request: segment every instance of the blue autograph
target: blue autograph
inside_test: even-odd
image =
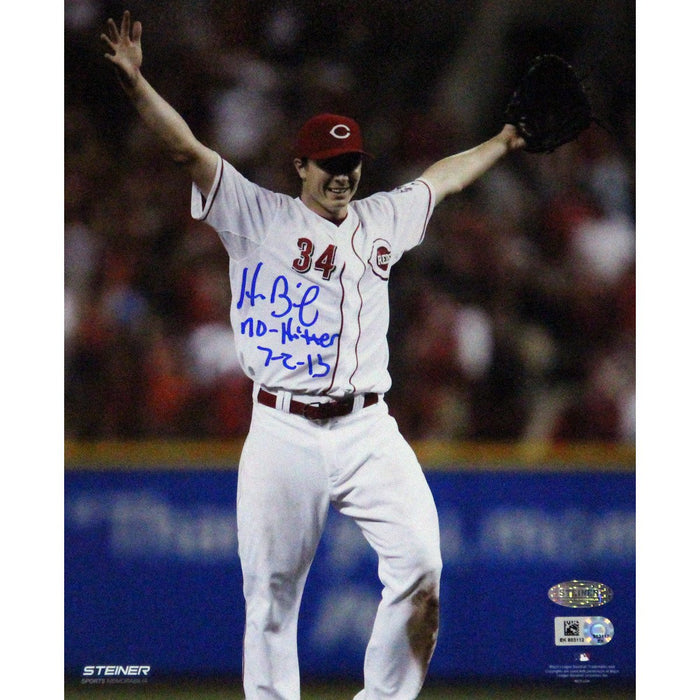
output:
[[[328,375],[331,370],[330,365],[324,362],[320,354],[316,354],[316,359],[309,353],[304,360],[295,360],[291,353],[281,353],[276,356],[272,349],[262,346],[256,347],[267,354],[265,362],[265,367],[269,366],[272,362],[280,361],[284,367],[290,370],[296,370],[301,367],[308,366],[308,372],[310,376],[319,378]],[[315,367],[322,367],[322,372],[317,371]]]
[[[268,290],[259,280],[263,263],[259,262],[253,271],[246,266],[243,270],[240,290],[236,308],[240,311],[246,304],[257,312],[240,322],[240,334],[249,338],[262,338],[276,334],[282,346],[330,348],[338,341],[340,333],[315,332],[310,329],[319,321],[319,311],[314,306],[320,295],[320,286],[313,284],[305,286],[299,281],[293,288],[285,275],[277,275]],[[266,354],[265,367],[274,362],[280,362],[286,369],[294,371],[306,366],[311,377],[325,377],[331,370],[330,365],[323,361],[321,354],[304,353],[299,357],[292,352],[278,352],[266,346],[258,345],[257,349]]]
[[[257,291],[258,277],[264,263],[258,262],[248,287],[248,267],[243,269],[241,288],[237,305],[237,309],[241,309],[248,298],[251,308],[255,306],[257,302],[267,301],[273,308],[269,313],[276,318],[284,318],[297,309],[297,320],[302,326],[309,327],[315,324],[318,319],[318,310],[314,310],[312,318],[306,318],[307,310],[317,299],[319,294],[319,285],[309,285],[305,290],[300,301],[296,302],[291,300],[289,282],[285,276],[280,275],[275,278],[269,296]],[[295,287],[300,290],[302,283],[298,282]]]

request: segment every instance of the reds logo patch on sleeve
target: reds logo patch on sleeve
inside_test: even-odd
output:
[[[371,254],[368,261],[373,272],[383,280],[388,280],[392,256],[389,242],[383,239],[376,239],[373,244]]]

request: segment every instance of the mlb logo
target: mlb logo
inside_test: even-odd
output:
[[[590,661],[590,654],[586,652],[579,654],[579,661],[583,662],[587,662]]]

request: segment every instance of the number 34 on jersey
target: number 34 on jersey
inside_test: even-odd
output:
[[[297,281],[298,277],[281,274],[264,281],[264,263],[259,261],[254,268],[246,267],[241,270],[241,282],[236,309],[243,314],[238,331],[243,337],[260,341],[257,346],[266,367],[273,363],[280,363],[286,369],[295,371],[305,367],[312,377],[322,377],[330,372],[330,367],[318,350],[330,348],[337,343],[340,334],[319,328],[321,321],[316,303],[321,292],[318,284]],[[337,248],[334,244],[329,245],[316,257],[314,243],[309,238],[300,238],[298,242],[299,256],[291,262],[292,270],[304,274],[313,269],[320,272],[323,280],[330,280],[336,269],[335,261]],[[286,347],[280,352],[280,346]]]

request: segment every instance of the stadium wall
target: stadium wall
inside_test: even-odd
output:
[[[447,681],[478,679],[551,679],[579,682],[633,679],[635,663],[635,481],[633,448],[607,445],[523,446],[422,443],[415,446],[436,499],[440,517],[444,565],[440,635],[430,677]],[[240,675],[244,613],[235,526],[236,474],[240,443],[67,443],[65,459],[65,665],[67,677],[83,677],[87,666],[148,666],[153,677],[184,675],[208,677]],[[308,580],[299,626],[300,664],[305,676],[329,680],[361,676],[364,650],[380,594],[375,557],[354,524],[332,512]],[[601,582],[612,589],[614,598],[601,607],[574,609],[552,603],[547,594],[552,585],[573,580]],[[583,625],[596,615],[610,622],[612,639],[581,644],[578,636],[562,642],[562,618]]]

